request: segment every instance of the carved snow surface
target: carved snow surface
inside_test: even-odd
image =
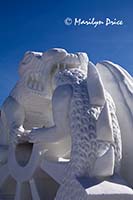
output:
[[[122,168],[122,173],[126,180],[133,186],[133,172],[132,174],[133,162],[132,156],[133,148],[132,141],[133,119],[133,80],[132,76],[130,76],[126,70],[125,70],[120,66],[108,61],[103,61],[105,62],[99,63],[97,64],[97,68],[100,74],[103,81],[105,87],[109,92],[113,98],[114,101],[116,106],[116,111],[120,127],[123,147],[123,152],[121,168]]]
[[[43,199],[52,200],[69,200],[73,199],[80,200],[102,199],[127,200],[133,199],[133,193],[132,189],[128,187],[129,182],[133,186],[132,167],[133,169],[132,152],[133,148],[131,131],[133,127],[132,108],[133,86],[132,78],[120,67],[108,62],[101,63],[96,66],[90,62],[86,53],[68,53],[65,49],[54,48],[43,53],[39,52],[27,52],[20,63],[19,72],[20,78],[3,104],[1,109],[0,126],[0,199],[5,195],[9,195],[11,199],[22,200],[27,200],[32,199],[39,200]]]
[[[113,174],[113,173],[119,173],[120,168],[121,154],[121,139],[119,126],[115,112],[115,106],[113,101],[110,95],[105,91],[105,98],[106,104],[102,107],[97,106],[88,104],[89,100],[88,90],[86,82],[86,77],[78,70],[66,70],[59,74],[58,80],[60,85],[62,80],[64,84],[68,83],[72,85],[73,89],[73,96],[71,102],[71,107],[70,118],[72,142],[71,159],[67,168],[66,166],[66,171],[63,183],[57,194],[56,199],[73,199],[75,196],[74,190],[78,192],[75,188],[79,188],[79,196],[76,194],[79,200],[82,196],[84,200],[86,195],[87,194],[83,194],[83,189],[76,179],[76,177],[104,176],[108,176]],[[108,137],[98,139],[99,137],[100,126],[97,124],[101,117],[102,113],[106,106],[108,103],[108,109],[109,113],[107,113],[110,117],[110,125],[112,129],[112,138]],[[114,147],[115,151],[115,158],[114,158],[113,152],[112,155],[108,154],[109,150]],[[100,166],[100,159],[103,158],[102,163],[101,162],[102,167],[98,166],[98,171],[94,169],[97,162]],[[63,189],[67,187],[67,184],[69,184],[68,188],[72,190],[70,191]],[[115,172],[114,171],[113,161],[115,160]],[[103,123],[103,127],[108,126]],[[106,165],[104,169],[104,161]],[[107,132],[105,132],[105,135],[107,135]],[[108,159],[108,163],[106,162]],[[104,129],[103,132],[104,135]]]
[[[73,69],[71,70],[67,70],[60,72],[57,78],[59,84],[71,84],[73,88],[73,94],[71,102],[70,113],[69,112],[71,130],[72,142],[71,159],[70,164],[72,169],[66,170],[70,172],[72,170],[75,176],[80,176],[89,175],[93,174],[94,163],[98,157],[102,157],[109,150],[112,145],[115,147],[115,156],[116,156],[115,160],[116,164],[115,165],[117,169],[117,174],[120,163],[121,157],[121,140],[120,131],[117,119],[115,112],[115,107],[112,99],[110,95],[105,91],[106,101],[108,105],[109,113],[108,113],[111,117],[111,126],[113,134],[112,138],[101,138],[97,139],[99,136],[100,127],[97,127],[97,123],[100,119],[100,115],[104,107],[95,106],[89,103],[89,96],[87,90],[86,77],[81,70]],[[104,130],[102,130],[102,131],[104,135]],[[105,124],[102,125],[105,126]]]

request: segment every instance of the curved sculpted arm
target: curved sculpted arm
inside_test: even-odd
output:
[[[24,136],[26,133],[26,129],[25,131],[23,127],[25,116],[25,114],[23,106],[18,103],[12,96],[8,96],[4,103],[2,107],[2,114],[1,119],[5,125],[5,119],[6,121],[6,126],[4,132],[5,132],[4,135],[9,129],[9,134],[11,141],[18,143],[23,141],[25,136]]]
[[[10,95],[5,101],[3,105],[2,109],[4,112],[6,116],[7,121],[9,128],[15,127],[19,128],[22,124],[23,126],[24,120],[24,118],[25,116],[23,107],[12,97]]]
[[[61,86],[60,86],[55,90],[52,101],[53,111],[53,116],[55,124],[54,126],[49,128],[45,128],[33,129],[30,135],[30,142],[43,142],[50,143],[57,142],[62,139],[66,137],[70,132],[69,113],[69,109],[71,101],[72,93],[72,87],[69,85],[63,85]]]

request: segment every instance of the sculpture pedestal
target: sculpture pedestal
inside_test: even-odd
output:
[[[73,200],[133,200],[133,190],[124,184],[124,181],[120,178],[110,178],[110,180],[102,181],[98,181],[98,180],[94,178],[84,177],[86,178],[82,178],[67,180],[59,189],[56,198],[56,200],[61,200],[59,199],[68,200],[66,199]],[[65,187],[67,186],[68,188]]]
[[[130,188],[124,185],[113,183],[108,181],[104,181],[99,184],[86,189],[86,191],[88,195],[88,200],[133,200],[133,190]]]

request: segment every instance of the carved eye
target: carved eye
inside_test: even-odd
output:
[[[28,64],[33,60],[34,56],[35,55],[31,52],[26,52],[23,59],[22,60],[19,65],[19,73],[21,77],[27,69],[27,64]],[[28,67],[29,69],[29,66]]]
[[[27,64],[31,61],[34,56],[32,52],[26,52],[23,59],[21,63],[23,64]]]

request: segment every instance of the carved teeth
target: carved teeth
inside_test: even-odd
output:
[[[44,89],[43,84],[41,84],[41,91],[45,90]]]
[[[34,74],[32,72],[30,76],[32,81],[34,80]]]
[[[34,79],[33,84],[33,89],[36,90],[37,90],[37,83]]]
[[[30,74],[27,82],[27,86],[31,89],[35,90],[40,92],[44,90],[43,84],[41,80],[41,78],[42,74],[39,72],[35,72],[37,73],[32,73]]]
[[[39,73],[35,73],[34,77],[35,75],[35,80],[38,81],[39,81]]]
[[[27,83],[28,87],[31,88],[33,87],[33,83],[31,77],[32,76],[30,76]]]
[[[57,68],[59,71],[60,67],[60,63],[57,64]]]
[[[38,90],[41,91],[42,91],[42,87],[40,81],[38,84]]]

